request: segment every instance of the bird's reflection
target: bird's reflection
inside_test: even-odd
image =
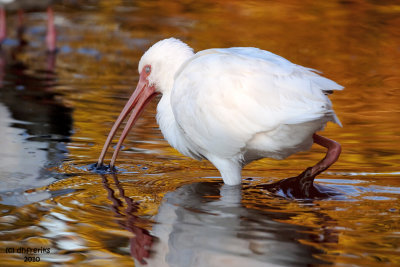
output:
[[[134,237],[130,238],[130,251],[132,256],[142,264],[146,264],[145,258],[149,257],[149,252],[154,238],[150,235],[149,231],[136,225],[140,225],[143,220],[134,214],[138,211],[139,203],[126,196],[125,192],[120,183],[115,173],[112,177],[115,185],[119,193],[119,195],[123,200],[123,201],[116,196],[114,189],[112,189],[106,175],[102,175],[102,180],[104,187],[108,193],[108,198],[112,203],[111,208],[117,218],[121,218],[125,217],[125,220],[118,220],[118,223],[125,229],[129,231],[134,234]],[[126,206],[125,211],[124,210],[125,215],[119,210],[125,206]]]
[[[322,252],[311,246],[301,244],[298,240],[308,240],[314,243],[328,243],[337,242],[337,234],[328,227],[324,227],[325,223],[330,226],[335,223],[330,217],[324,214],[315,214],[321,221],[321,230],[314,234],[309,228],[292,224],[278,222],[288,220],[296,214],[288,212],[270,211],[275,209],[266,205],[263,211],[244,207],[242,197],[243,189],[238,186],[230,186],[214,182],[204,182],[185,185],[165,195],[162,203],[159,207],[151,232],[143,228],[144,222],[137,214],[139,203],[126,196],[117,176],[113,175],[114,184],[118,191],[120,198],[117,197],[106,176],[103,176],[103,183],[108,193],[116,218],[126,217],[123,221],[117,220],[121,226],[134,234],[130,241],[130,247],[131,254],[135,259],[135,266],[227,266],[236,266],[301,265],[325,263],[312,255]],[[119,210],[125,205],[124,216]]]

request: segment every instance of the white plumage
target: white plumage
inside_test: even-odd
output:
[[[170,38],[154,44],[142,57],[139,64],[139,73],[144,74],[147,82],[147,87],[152,87],[155,93],[163,94],[157,108],[157,120],[164,136],[169,143],[184,155],[198,159],[206,158],[212,162],[219,170],[225,183],[232,185],[241,183],[241,168],[254,160],[266,157],[281,159],[300,151],[308,150],[313,142],[313,134],[317,131],[322,130],[328,121],[339,123],[326,92],[333,90],[341,90],[342,86],[317,74],[315,70],[297,65],[275,54],[252,47],[240,47],[221,49],[208,49],[194,54],[192,49],[178,39]],[[146,66],[151,68],[150,74],[145,73]]]

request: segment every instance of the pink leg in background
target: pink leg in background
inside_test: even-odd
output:
[[[54,23],[54,18],[53,9],[50,7],[48,7],[47,12],[48,17],[47,28],[46,43],[48,52],[56,52],[56,31]]]
[[[4,8],[0,8],[0,45],[6,38],[6,16]]]
[[[21,9],[19,9],[18,12],[18,27],[21,28],[23,27],[24,23],[24,11]]]
[[[20,46],[25,46],[27,43],[25,39],[23,37],[25,28],[24,25],[24,11],[21,9],[19,9],[18,12],[18,24],[17,33],[17,37],[20,42]]]

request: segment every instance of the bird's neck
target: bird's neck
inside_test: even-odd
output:
[[[164,92],[158,104],[157,109],[157,114],[156,118],[159,125],[161,131],[165,138],[172,147],[178,149],[178,144],[177,137],[179,133],[175,119],[170,102],[171,90]]]
[[[171,92],[164,92],[158,104],[157,109],[157,114],[156,118],[160,129],[164,137],[172,147],[176,149],[181,153],[187,156],[199,159],[200,158],[197,152],[199,152],[197,148],[193,147],[187,140],[184,134],[176,121],[171,104],[170,98]]]

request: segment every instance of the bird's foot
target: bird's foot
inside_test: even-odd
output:
[[[97,163],[93,163],[95,164],[91,164],[88,166],[88,170],[98,173],[104,174],[105,173],[116,173],[117,171],[117,169],[113,166],[101,164],[100,165]]]
[[[260,188],[271,192],[271,193],[289,198],[298,199],[304,199],[325,198],[333,196],[339,193],[335,192],[330,188],[315,184],[314,185],[314,180],[318,173],[313,173],[312,167],[310,167],[297,176],[281,180],[277,182],[270,184],[261,185],[257,185],[256,188]]]

